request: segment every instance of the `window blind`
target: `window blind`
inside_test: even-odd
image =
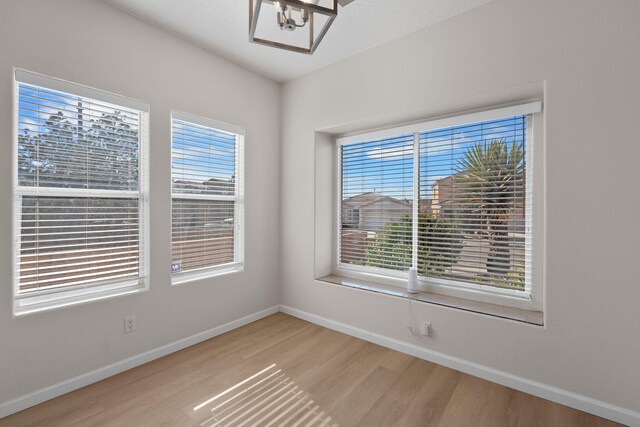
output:
[[[241,234],[242,230],[242,212],[240,156],[242,131],[224,124],[182,113],[173,113],[172,124],[172,271],[175,278],[190,278],[201,274],[206,275],[227,269],[236,270],[242,266]]]
[[[42,302],[42,295],[71,296],[66,292],[89,287],[99,289],[142,284],[144,276],[143,260],[141,256],[142,237],[141,194],[141,129],[142,111],[100,100],[101,91],[95,91],[96,99],[29,83],[29,74],[22,72],[23,81],[17,83],[17,122],[16,237],[16,308],[28,306],[35,296]],[[64,82],[65,88],[73,90],[74,85]],[[44,77],[38,75],[38,82],[48,83]],[[50,79],[51,86],[55,87],[60,81]],[[82,93],[88,93],[89,89],[82,86]]]
[[[418,274],[425,277],[445,279],[451,281],[525,290],[529,283],[529,274],[526,268],[529,255],[527,234],[530,227],[530,196],[526,187],[526,139],[529,115],[511,117],[434,130],[420,133],[420,203],[426,207],[420,212],[418,243]]]
[[[341,178],[341,219],[340,242],[340,261],[343,265],[373,269],[404,271],[411,267],[412,255],[412,213],[414,136],[409,134],[376,140],[345,145],[340,146]]]
[[[339,139],[340,197],[338,268],[392,276],[406,277],[405,270],[415,267],[422,282],[446,285],[499,288],[515,291],[531,291],[531,190],[527,183],[529,143],[528,138],[533,112],[539,111],[539,102],[407,126],[397,129],[411,132],[393,135],[394,129],[373,132],[368,135],[379,138],[359,140],[357,135]]]

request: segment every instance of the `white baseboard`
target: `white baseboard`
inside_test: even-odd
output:
[[[115,363],[78,376],[22,396],[6,402],[0,403],[0,419],[7,416],[43,402],[94,383],[109,377],[172,353],[227,332],[278,312],[280,307],[274,306],[202,332]]]
[[[481,365],[391,338],[287,306],[281,305],[280,311],[295,317],[383,346],[487,380],[499,384],[567,406],[627,425],[640,427],[640,413],[541,383],[500,371]]]

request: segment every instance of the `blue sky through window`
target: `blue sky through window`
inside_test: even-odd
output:
[[[23,83],[18,83],[18,176],[20,185],[50,187],[136,190],[138,183],[139,141],[140,112],[136,110],[82,96]]]
[[[137,120],[138,112],[121,106],[48,89],[27,84],[20,82],[18,90],[18,105],[19,109],[18,124],[19,131],[23,132],[27,129],[31,132],[45,132],[46,121],[52,116],[61,112],[66,120],[73,126],[78,126],[78,101],[82,102],[83,110],[91,110],[93,114],[85,112],[83,122],[85,126],[89,124],[89,120],[98,118],[95,114],[110,114],[118,110],[123,116]]]
[[[373,192],[399,199],[411,199],[413,192],[412,188],[413,174],[413,133],[378,140],[366,141],[342,146],[342,186],[344,199],[366,193]],[[504,139],[509,145],[514,141],[519,144],[525,143],[526,116],[514,116],[501,119],[451,127],[424,132],[420,132],[420,198],[431,198],[433,184],[440,179],[453,175],[460,171],[459,161],[463,159],[467,150],[479,143],[489,142],[495,139]]]
[[[208,127],[174,119],[172,129],[172,174],[174,182],[178,181],[196,183],[200,184],[212,179],[231,182],[235,174],[236,162],[237,136],[233,134]]]

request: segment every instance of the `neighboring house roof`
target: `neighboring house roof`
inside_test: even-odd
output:
[[[354,206],[358,206],[367,203],[371,202],[372,200],[376,200],[384,196],[378,193],[372,192],[367,192],[361,194],[344,199],[343,203],[347,203]]]
[[[201,189],[203,188],[203,184],[199,182],[186,180],[176,180],[173,182],[174,188],[185,189]]]
[[[212,178],[204,182],[200,182],[185,180],[174,180],[174,189],[191,190],[205,191],[209,194],[216,192],[220,194],[224,194],[234,189],[235,184],[231,181],[222,179]]]
[[[350,197],[351,198],[344,199],[343,204],[347,204],[352,208],[361,208],[383,200],[387,200],[392,202],[409,206],[410,202],[409,201],[397,199],[392,197],[373,192],[368,192],[362,194]]]
[[[233,182],[229,180],[225,179],[213,178],[211,178],[206,181],[202,184],[209,185],[224,185],[226,186],[233,185]]]

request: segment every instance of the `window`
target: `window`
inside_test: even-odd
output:
[[[430,289],[460,289],[531,298],[532,291],[532,193],[533,171],[531,164],[533,115],[540,111],[540,102],[478,113],[338,139],[340,183],[337,269],[346,272],[358,272],[381,277],[407,278],[409,268],[416,268],[421,285]],[[354,212],[358,212],[358,221],[354,221]]]
[[[243,221],[242,155],[243,129],[184,113],[173,112],[172,117],[172,261],[171,268],[174,284],[190,280],[228,272],[239,271],[243,268],[243,250],[242,245]]]
[[[138,291],[146,287],[144,181],[144,137],[148,107],[140,102],[20,70],[17,70],[15,177],[15,278],[14,283],[15,313],[20,314],[120,294]]]

